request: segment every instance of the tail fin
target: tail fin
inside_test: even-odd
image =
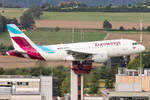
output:
[[[7,24],[7,26],[12,42],[15,49],[16,50],[21,52],[25,52],[26,50],[30,49],[30,50],[35,48],[35,44],[20,30],[15,24]]]

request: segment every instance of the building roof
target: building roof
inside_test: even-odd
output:
[[[36,77],[25,75],[26,76],[22,75],[0,75],[0,78],[39,78],[37,77]]]
[[[102,97],[102,95],[100,94],[84,94],[84,97]]]

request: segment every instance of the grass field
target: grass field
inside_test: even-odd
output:
[[[22,14],[24,9],[22,8],[8,8],[4,10],[4,13],[0,13],[2,15],[8,18],[19,18]],[[0,9],[0,12],[2,12],[2,9]]]
[[[150,13],[135,13],[137,12],[133,13],[129,12],[130,13],[120,13],[120,12],[118,13],[114,12],[116,13],[106,12],[44,12],[42,16],[41,15],[41,20],[59,20],[76,21],[104,21],[106,19],[110,21],[121,22],[121,21],[130,22],[138,22],[140,17],[142,17],[143,21],[146,22],[150,21]],[[9,9],[5,9],[5,13],[0,13],[3,15],[9,18],[15,17],[18,18],[22,15],[24,9],[22,8],[17,8],[19,9],[13,8]]]
[[[26,35],[33,41],[38,44],[48,44],[46,45],[51,44],[65,43],[69,43],[72,42],[72,32],[56,32],[40,31],[34,31],[30,32],[27,32]],[[75,32],[74,35],[74,42],[92,41],[101,40],[103,40],[106,35],[106,33],[102,32],[101,33],[97,32],[84,32],[84,38],[85,39],[81,40],[81,33],[79,32]],[[2,43],[6,45],[10,45],[11,43],[10,38],[8,33],[2,33],[4,34],[0,34],[0,43]]]
[[[142,16],[143,21],[145,22],[150,21],[150,13],[119,13],[103,12],[44,12],[44,13],[41,17],[42,20],[48,19],[49,20],[63,20],[78,21],[104,21],[106,19],[110,21],[117,21],[115,22],[120,21],[134,22],[138,22],[140,17]]]

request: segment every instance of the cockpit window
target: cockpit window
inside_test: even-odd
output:
[[[134,45],[138,45],[140,43],[134,42],[136,43],[131,43]]]

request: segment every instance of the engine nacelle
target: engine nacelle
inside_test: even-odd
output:
[[[94,54],[92,58],[93,61],[97,63],[100,63],[105,62],[109,59],[107,53],[105,52],[101,52],[103,53]]]

